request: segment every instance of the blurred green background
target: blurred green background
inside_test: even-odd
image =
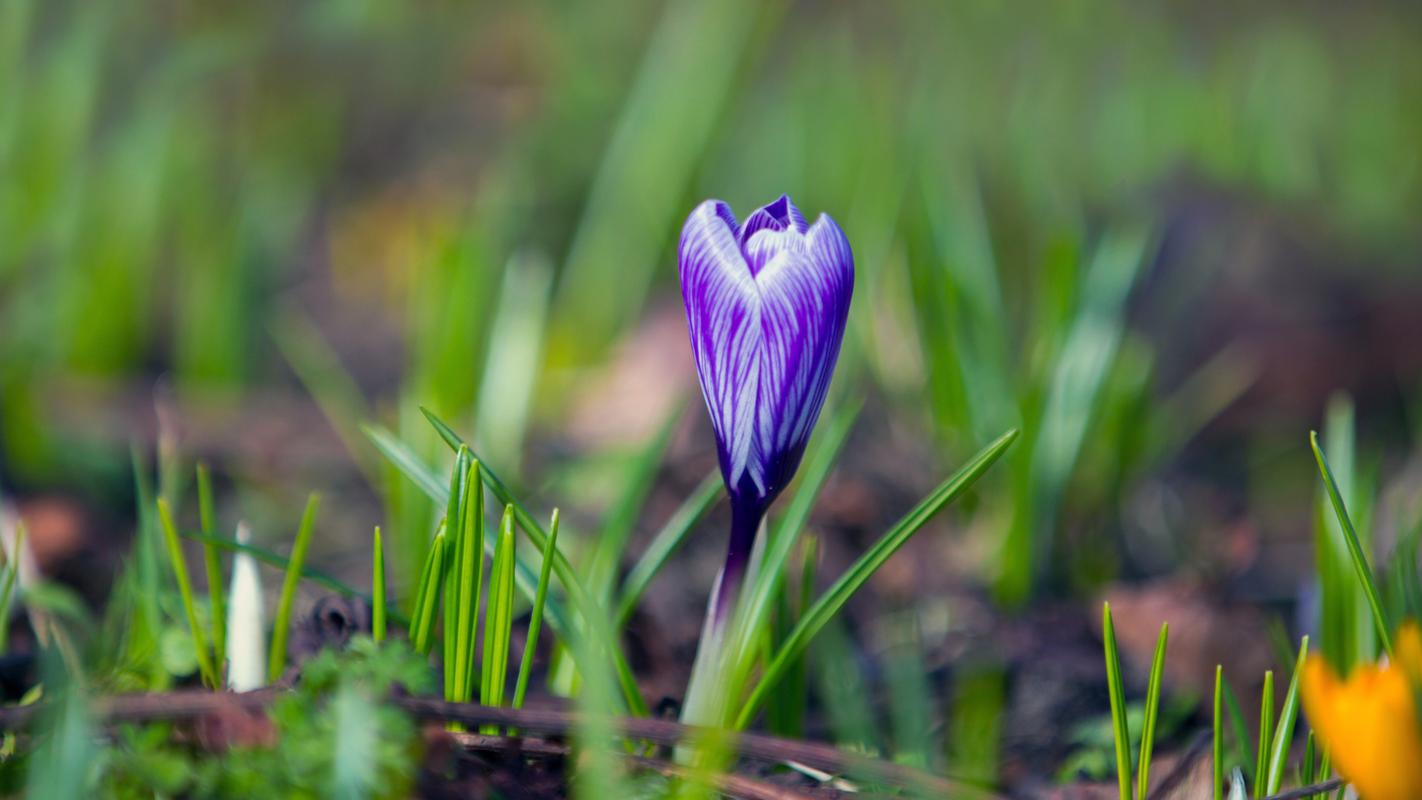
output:
[[[306,488],[335,490],[361,544],[373,520],[405,536],[396,563],[413,570],[432,525],[427,504],[376,460],[356,425],[377,418],[436,458],[442,450],[417,413],[421,404],[472,431],[493,464],[538,486],[523,464],[531,442],[548,442],[541,463],[636,450],[693,389],[682,347],[673,252],[683,216],[703,197],[727,199],[740,215],[786,191],[809,213],[829,212],[847,229],[859,267],[852,324],[836,388],[900,431],[929,432],[924,485],[1006,426],[1026,433],[977,508],[981,574],[1005,603],[1096,586],[1118,574],[1160,572],[1219,543],[1210,528],[1250,508],[1282,529],[1311,516],[1311,504],[1270,500],[1314,491],[1304,437],[1336,390],[1354,394],[1380,453],[1408,450],[1422,389],[1422,285],[1416,259],[1422,196],[1422,13],[1407,3],[952,2],[378,2],[374,0],[226,3],[0,1],[0,486],[20,497],[57,491],[127,515],[131,441],[146,451],[162,439],[218,464],[253,516],[291,521]],[[1162,480],[1205,473],[1205,492]],[[362,474],[380,500],[362,502]]]

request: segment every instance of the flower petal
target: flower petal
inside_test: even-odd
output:
[[[806,233],[809,229],[809,225],[802,213],[789,198],[788,195],[781,195],[785,202],[785,215],[790,227],[801,234]]]
[[[737,232],[730,209],[718,201],[707,201],[691,213],[684,227],[679,246],[680,275],[692,347],[704,398],[717,436],[722,471],[729,488],[738,485],[750,459],[759,373],[756,367],[761,332],[759,292],[737,241]]]
[[[807,247],[805,237],[794,230],[763,227],[755,232],[751,237],[743,242],[742,249],[748,268],[752,276],[758,276],[769,262],[783,252],[792,251],[798,255],[794,257],[802,257]]]
[[[841,345],[853,288],[853,257],[844,234],[829,216],[822,215],[804,238],[790,230],[781,235],[798,243],[785,245],[755,277],[763,303],[760,322],[762,340],[754,463],[764,465],[758,484],[769,497],[778,493],[793,475],[823,405]]]
[[[1399,668],[1367,664],[1356,668],[1346,680],[1340,680],[1322,659],[1313,655],[1306,664],[1302,681],[1302,698],[1309,721],[1332,756],[1336,768],[1367,800],[1408,800],[1422,796],[1422,731],[1419,727],[1416,700],[1407,678]]]
[[[786,194],[782,194],[778,199],[754,211],[739,230],[738,238],[743,248],[747,246],[755,233],[765,229],[780,231],[791,231],[801,234],[807,233],[809,226],[803,215]]]
[[[739,233],[739,242],[744,249],[755,234],[763,230],[784,231],[791,227],[788,215],[788,210],[791,205],[788,196],[782,195],[778,199],[757,209],[748,216]]]

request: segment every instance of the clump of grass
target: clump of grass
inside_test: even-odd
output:
[[[1124,684],[1114,624],[1109,603],[1103,606],[1103,644],[1109,693],[1119,795],[1122,800],[1143,800],[1148,797],[1151,763],[1161,698],[1169,625],[1162,624],[1151,664],[1140,749],[1133,774],[1129,725],[1127,720]],[[1248,773],[1253,778],[1252,797],[1262,798],[1279,792],[1289,771],[1288,762],[1299,715],[1301,678],[1309,647],[1309,639],[1306,635],[1301,642],[1284,700],[1276,715],[1274,707],[1274,671],[1266,671],[1264,675],[1258,733],[1254,743],[1255,759]],[[1211,736],[1211,756],[1212,796],[1219,800],[1224,797],[1226,772],[1229,760],[1226,749],[1225,710],[1229,691],[1221,665],[1215,671]],[[1306,759],[1300,775],[1300,786],[1308,785],[1327,777],[1327,767],[1317,772],[1311,759]],[[1237,752],[1247,745],[1241,715],[1232,709]]]

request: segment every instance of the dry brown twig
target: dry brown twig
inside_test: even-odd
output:
[[[1262,799],[1265,800],[1301,800],[1318,796],[1322,796],[1339,788],[1344,784],[1341,778],[1335,778],[1324,782],[1286,791]]]
[[[734,751],[744,758],[776,764],[792,761],[836,774],[851,773],[934,796],[989,800],[998,796],[983,789],[890,762],[850,753],[829,745],[789,740],[761,734],[741,733],[734,740]],[[158,694],[116,695],[95,701],[94,716],[109,723],[197,719],[233,705],[248,710],[263,710],[279,696],[281,690],[269,689],[240,694],[187,690]],[[419,719],[459,722],[468,726],[491,725],[517,729],[525,734],[560,737],[575,729],[582,719],[577,713],[554,709],[517,709],[448,702],[434,698],[392,697],[391,702]],[[615,721],[623,736],[669,747],[691,740],[703,730],[667,720],[623,717]],[[742,776],[726,776],[738,789],[727,793],[744,796],[751,800],[788,800],[796,795]],[[40,710],[40,705],[0,708],[0,731],[25,728]],[[546,745],[524,737],[492,737],[478,741],[489,748],[493,739],[519,743],[525,750]],[[654,760],[656,769],[680,769],[671,763]]]
[[[450,732],[449,736],[461,747],[467,750],[506,754],[512,751],[525,755],[543,758],[564,758],[571,755],[572,749],[564,743],[538,740],[523,740],[513,737],[457,732]],[[776,786],[757,779],[735,774],[723,774],[713,778],[714,787],[720,794],[741,800],[814,800],[807,795],[788,788]],[[692,773],[686,768],[666,760],[626,753],[622,753],[623,760],[642,768],[657,772],[669,777],[690,777]]]

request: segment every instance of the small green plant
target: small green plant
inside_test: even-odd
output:
[[[105,750],[100,776],[105,796],[117,798],[152,797],[155,790],[166,796],[241,798],[257,796],[398,798],[407,796],[420,763],[423,746],[415,724],[408,715],[385,702],[394,686],[416,693],[430,689],[429,673],[423,659],[398,640],[380,644],[363,637],[353,640],[343,652],[328,650],[306,662],[293,691],[282,695],[269,712],[270,730],[248,733],[252,740],[237,742],[215,752],[174,736],[171,723],[122,726],[113,746]]]
[[[1117,642],[1110,607],[1107,603],[1103,608],[1103,644],[1110,701],[1117,780],[1120,800],[1144,800],[1148,797],[1151,762],[1160,707],[1169,624],[1162,625],[1152,660],[1143,718],[1139,755],[1132,771],[1131,736]],[[1306,635],[1301,642],[1283,702],[1276,715],[1274,707],[1275,690],[1273,671],[1264,673],[1258,734],[1255,741],[1253,766],[1247,774],[1253,777],[1251,796],[1257,800],[1279,792],[1289,771],[1288,761],[1299,716],[1301,675],[1308,656],[1309,639]],[[1214,686],[1211,745],[1213,796],[1218,800],[1223,797],[1227,763],[1224,710],[1230,694],[1221,667],[1216,667]],[[1242,752],[1247,744],[1241,715],[1234,709],[1233,718],[1237,752]],[[1307,759],[1299,775],[1302,785],[1307,785],[1319,776],[1312,761]]]

